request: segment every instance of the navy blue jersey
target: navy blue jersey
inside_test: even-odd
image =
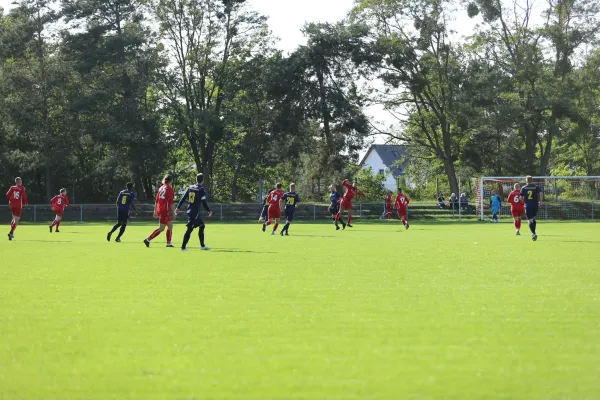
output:
[[[532,184],[528,184],[522,188],[520,194],[524,201],[525,207],[534,208],[538,208],[538,200],[539,202],[538,195],[542,192],[538,185]]]
[[[132,203],[135,198],[135,193],[132,191],[126,190],[122,190],[119,194],[117,200],[118,212],[129,213],[129,209]]]
[[[200,204],[206,209],[206,211],[210,212],[207,202],[207,195],[204,187],[198,184],[190,185],[177,205],[176,209],[180,209],[183,204],[186,200],[188,201],[187,214],[190,219],[194,219],[197,218],[200,212]]]
[[[330,195],[330,203],[331,201],[330,207],[337,207],[339,204],[340,196],[338,192],[331,192]]]
[[[298,194],[295,192],[286,192],[282,198],[283,201],[285,205],[285,210],[291,209],[295,209],[296,206],[300,201]]]

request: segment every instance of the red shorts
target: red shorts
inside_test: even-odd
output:
[[[524,209],[523,208],[519,208],[517,209],[511,208],[511,214],[513,218],[516,217],[522,217],[523,213],[524,213]]]
[[[166,225],[172,221],[172,220],[171,216],[169,212],[164,212],[166,213],[159,213],[159,224],[164,225]]]
[[[270,205],[268,208],[268,219],[270,220],[276,218],[280,218],[281,216],[281,210],[279,206],[277,205]]]
[[[352,210],[352,202],[345,199],[342,199],[340,203],[340,207],[345,210]]]
[[[10,207],[11,215],[17,217],[21,217],[22,215],[22,207]]]
[[[63,217],[64,209],[53,209],[53,211],[56,215],[57,216],[62,218]]]
[[[406,208],[400,208],[398,209],[397,210],[397,214],[399,218],[402,218],[406,216]]]

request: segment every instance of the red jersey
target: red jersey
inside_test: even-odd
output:
[[[520,195],[520,190],[514,190],[509,194],[508,199],[508,203],[510,203],[512,209],[523,209],[524,205],[523,200]]]
[[[70,205],[69,201],[66,195],[62,194],[59,194],[51,199],[50,204],[53,210],[58,211],[64,211],[65,207]]]
[[[270,206],[279,205],[279,200],[283,197],[284,193],[280,189],[276,189],[271,192],[267,197],[267,201]]]
[[[385,207],[388,208],[392,208],[392,203],[391,196],[392,195],[388,194],[385,199]]]
[[[28,201],[26,195],[26,191],[24,187],[16,185],[12,186],[6,194],[11,208],[22,208],[23,204],[28,206]]]
[[[396,196],[394,206],[397,209],[405,209],[408,205],[410,201],[404,194],[400,193]]]
[[[347,182],[345,179],[342,183],[346,188],[347,189],[343,196],[344,200],[348,202],[351,202],[355,196],[356,195],[363,195],[363,193],[354,188],[354,187]]]
[[[171,186],[164,184],[159,189],[156,196],[155,206],[155,210],[160,214],[164,215],[168,213],[170,209],[174,202],[174,191]]]

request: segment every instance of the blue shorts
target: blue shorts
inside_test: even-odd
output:
[[[500,210],[499,208],[492,208],[492,213],[494,214],[498,214]]]
[[[525,207],[525,210],[526,218],[529,220],[536,218],[538,210],[538,207]]]
[[[193,228],[192,229],[203,226],[205,225],[201,217],[196,217],[198,218],[189,218],[187,224],[185,225],[189,228]]]
[[[336,206],[330,206],[329,209],[331,215],[336,215],[339,211],[339,204],[334,205]]]
[[[287,209],[285,210],[286,216],[286,220],[290,222],[292,222],[295,214],[295,209]]]
[[[127,223],[127,222],[129,218],[129,212],[123,211],[118,211],[118,222],[121,223]]]

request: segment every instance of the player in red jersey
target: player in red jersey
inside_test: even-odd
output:
[[[343,211],[346,210],[348,215],[346,226],[352,227],[351,223],[352,219],[352,202],[353,198],[357,195],[361,196],[364,194],[358,190],[356,183],[350,185],[346,178],[341,182],[346,189],[342,199],[340,203],[340,209],[337,214],[335,221],[339,221],[339,220],[343,214]]]
[[[406,229],[408,229],[409,225],[407,221],[407,207],[410,202],[409,198],[403,194],[401,188],[398,188],[398,193],[395,199],[394,207],[397,211],[398,217],[402,222]]]
[[[6,194],[7,198],[8,198],[12,219],[10,226],[10,231],[8,234],[9,241],[14,238],[14,233],[22,215],[22,211],[23,205],[28,205],[28,201],[26,195],[26,189],[22,185],[22,179],[18,176],[15,180],[15,185],[10,188]]]
[[[174,247],[171,243],[173,228],[173,219],[175,215],[174,192],[171,185],[174,178],[170,175],[166,175],[163,179],[163,184],[158,190],[155,203],[154,216],[155,219],[159,219],[159,227],[153,231],[149,237],[143,240],[145,244],[148,248],[150,245],[150,241],[160,235],[160,233],[164,231],[165,227],[167,228],[166,236],[167,242],[166,247]]]
[[[520,235],[521,219],[524,212],[524,203],[522,198],[520,194],[520,186],[518,183],[514,185],[514,190],[509,194],[508,198],[508,202],[511,206],[511,214],[514,220],[514,226],[516,230],[516,235],[518,236]]]
[[[392,214],[392,207],[393,209],[392,202],[392,197],[393,193],[392,191],[388,191],[386,196],[385,199],[384,211],[380,218],[381,219],[386,219],[391,220]]]
[[[59,228],[63,215],[65,207],[70,205],[67,195],[67,191],[65,188],[61,188],[58,196],[53,197],[50,201],[51,208],[55,212],[56,216],[52,223],[49,227],[51,234],[54,227],[56,227],[55,232],[60,232]]]
[[[282,184],[277,182],[276,189],[270,192],[266,200],[269,205],[268,210],[268,216],[267,220],[263,224],[262,230],[265,232],[267,226],[269,226],[272,222],[274,225],[271,235],[274,235],[278,227],[281,214],[281,210],[283,207],[283,201],[282,199],[284,194],[282,190]]]

